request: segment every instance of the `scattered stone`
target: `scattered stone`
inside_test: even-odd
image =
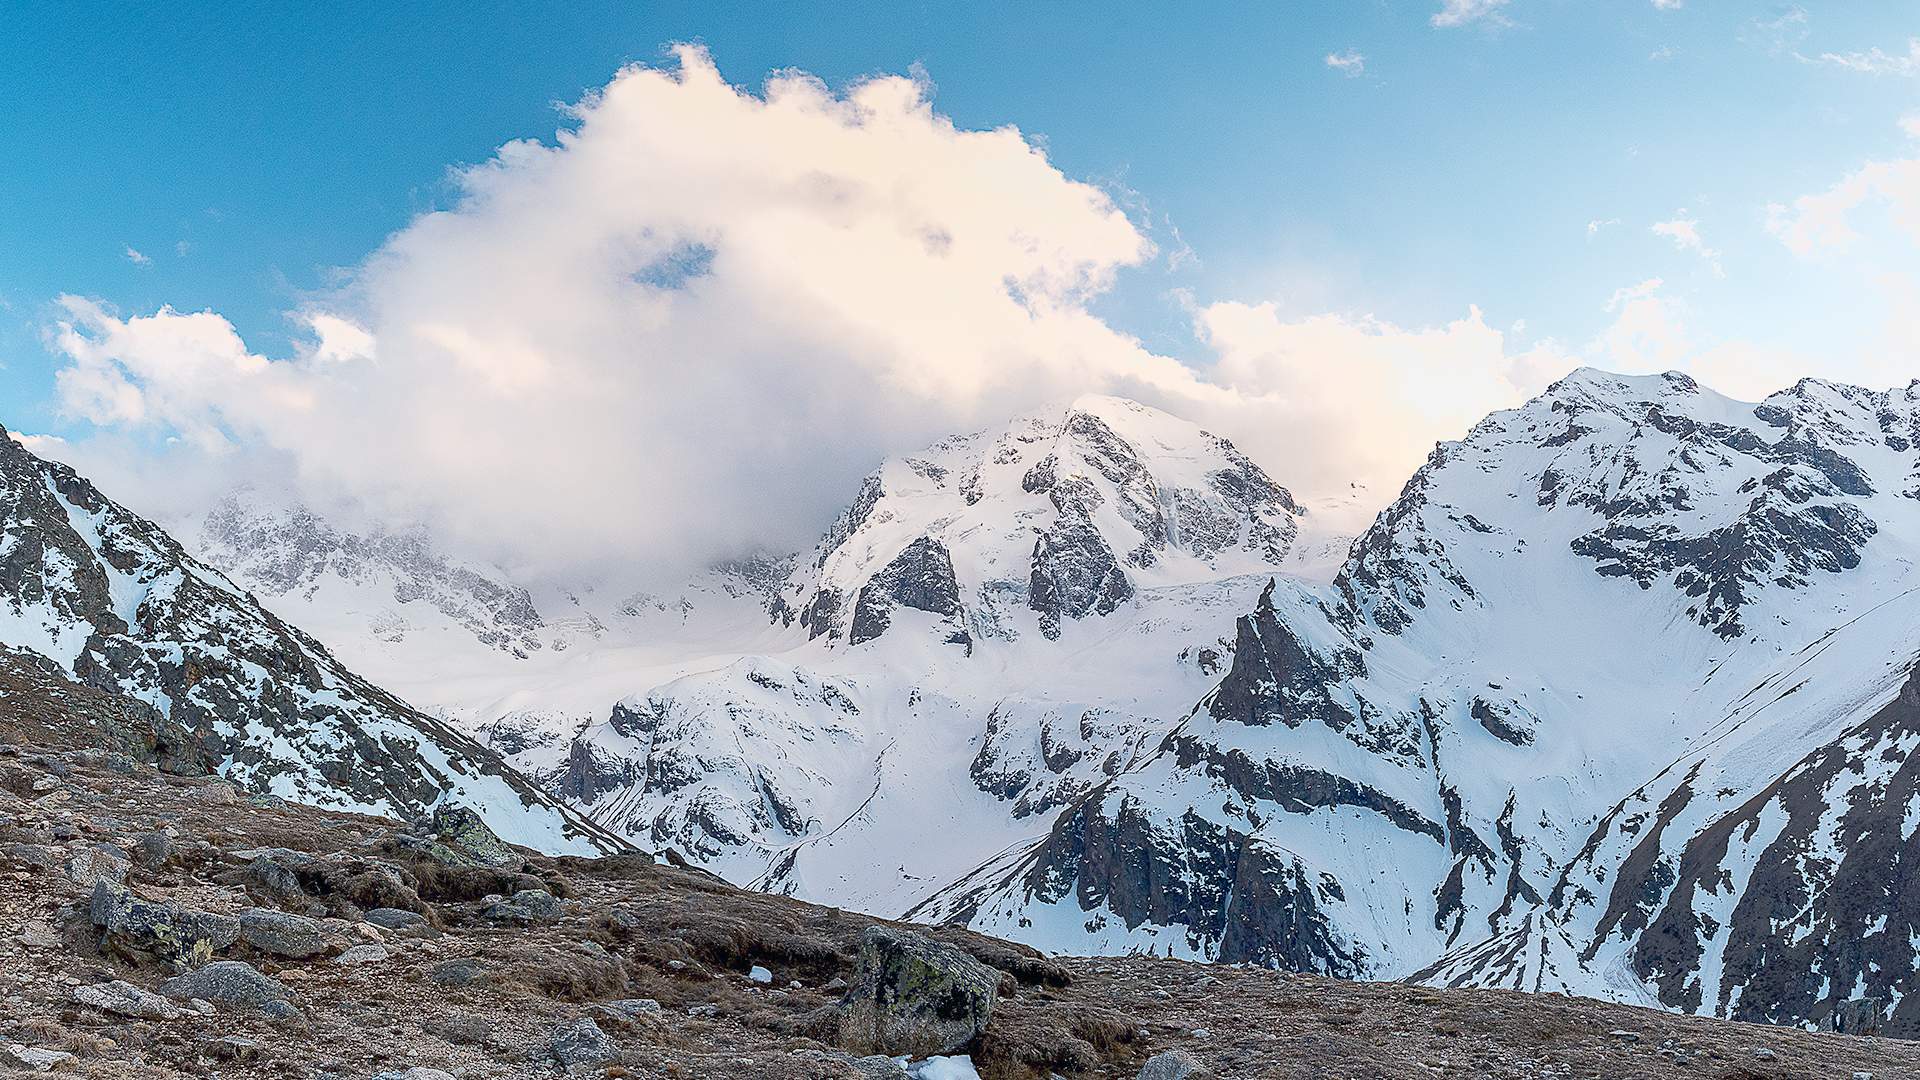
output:
[[[840,1044],[856,1052],[923,1057],[953,1053],[970,1045],[985,1029],[998,995],[999,973],[958,949],[936,942],[922,934],[874,925],[863,931],[854,983],[840,1006]]]
[[[567,1067],[599,1064],[610,1060],[614,1053],[614,1046],[610,1037],[590,1018],[582,1018],[556,1032],[549,1038],[548,1051],[554,1060]]]
[[[756,965],[751,968],[747,976],[753,982],[769,986],[773,980],[772,972],[765,967]]]
[[[21,1069],[37,1072],[49,1072],[56,1068],[70,1067],[78,1062],[72,1053],[26,1046],[16,1043],[0,1044],[0,1062]]]
[[[493,976],[487,965],[478,959],[469,957],[449,960],[435,966],[428,977],[433,983],[444,986],[463,987],[485,984],[491,981]]]
[[[123,882],[132,865],[130,858],[122,851],[109,845],[97,845],[76,853],[67,860],[65,871],[68,878],[78,884],[89,888],[101,883],[117,885]]]
[[[122,980],[116,980],[102,984],[76,987],[72,992],[73,999],[81,1004],[110,1013],[133,1018],[163,1020],[172,1019],[183,1014],[183,1010],[162,996],[142,989]]]
[[[305,959],[326,951],[332,943],[332,937],[318,920],[271,909],[255,908],[242,913],[239,918],[240,937],[252,948],[266,954],[296,959]]]
[[[1762,1047],[1757,1047],[1752,1050],[1752,1055],[1755,1059],[1763,1061],[1772,1061],[1776,1060],[1778,1055],[1770,1048]]]
[[[1626,1043],[1637,1043],[1640,1039],[1640,1035],[1635,1032],[1623,1029],[1616,1029],[1609,1032],[1610,1037]]]
[[[629,1019],[650,1015],[658,1015],[662,1013],[662,1007],[658,1001],[653,999],[623,999],[603,1003],[604,1007],[617,1014]]]
[[[440,1069],[422,1066],[415,1066],[399,1071],[390,1071],[376,1074],[371,1080],[458,1080],[454,1075]]]
[[[1179,1050],[1170,1050],[1158,1054],[1148,1060],[1138,1073],[1137,1080],[1211,1080],[1216,1075],[1190,1054]]]
[[[386,930],[405,931],[428,929],[430,924],[424,916],[416,912],[394,908],[377,908],[365,913],[365,921]]]
[[[850,1065],[860,1073],[864,1080],[910,1080],[911,1075],[906,1068],[893,1058],[882,1055],[872,1055],[853,1060]]]
[[[130,854],[135,862],[147,869],[157,869],[163,866],[172,858],[175,849],[172,837],[165,832],[156,830],[142,833],[135,838]]]
[[[208,1054],[215,1060],[237,1064],[243,1064],[253,1062],[261,1057],[265,1049],[263,1044],[254,1039],[237,1036],[228,1036],[220,1039],[209,1047]]]
[[[389,958],[389,951],[381,945],[368,943],[352,946],[345,950],[332,961],[337,965],[350,966],[382,962]]]
[[[550,922],[560,918],[563,910],[560,901],[549,893],[535,889],[527,889],[515,893],[512,897],[489,905],[482,913],[482,917],[490,920],[529,924],[537,922]]]

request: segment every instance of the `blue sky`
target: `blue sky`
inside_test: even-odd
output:
[[[490,4],[246,7],[13,5],[0,37],[0,420],[15,428],[83,438],[101,424],[56,395],[53,374],[72,359],[47,341],[65,293],[87,298],[118,317],[213,311],[262,357],[290,357],[311,331],[296,317],[420,214],[460,203],[449,168],[484,161],[510,139],[552,140],[561,112],[632,63],[671,66],[670,42],[699,42],[727,82],[753,93],[773,71],[801,69],[839,93],[871,76],[912,73],[931,83],[931,107],[965,131],[1014,126],[1067,178],[1104,188],[1159,254],[1124,266],[1091,311],[1156,352],[1204,369],[1225,360],[1194,330],[1196,308],[1229,302],[1269,306],[1280,321],[1328,313],[1415,330],[1459,321],[1475,305],[1513,353],[1544,344],[1575,360],[1609,361],[1602,341],[1632,295],[1658,295],[1658,318],[1685,322],[1670,358],[1733,345],[1778,353],[1807,373],[1866,378],[1860,355],[1907,363],[1894,285],[1920,264],[1897,224],[1898,193],[1847,208],[1859,242],[1794,251],[1776,207],[1829,190],[1866,166],[1913,159],[1917,140],[1901,123],[1920,112],[1920,15],[1910,3],[1783,4],[1636,0],[1348,0],[1336,3],[1155,5],[726,4]]]

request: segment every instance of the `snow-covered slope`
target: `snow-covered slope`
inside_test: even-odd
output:
[[[1585,370],[1439,449],[1361,540],[1329,590],[1281,581],[1239,625],[1232,670],[1156,751],[1061,816],[1045,840],[939,893],[920,913],[1058,947],[1155,950],[1373,977],[1410,976],[1554,988],[1760,1018],[1823,1021],[1853,996],[1874,995],[1890,1011],[1914,975],[1908,928],[1920,924],[1920,900],[1885,882],[1913,840],[1904,790],[1911,709],[1896,703],[1920,653],[1919,502],[1920,387],[1884,394],[1808,381],[1757,406],[1730,401],[1678,375],[1628,379]]]
[[[474,807],[503,838],[549,851],[608,852],[625,846],[534,787],[470,738],[418,712],[338,663],[318,642],[261,607],[228,577],[187,554],[168,534],[110,500],[66,466],[41,460],[0,432],[0,644],[34,653],[80,682],[152,712],[156,728],[193,742],[196,755],[245,788],[323,806],[406,817],[449,800]]]
[[[182,529],[280,612],[331,635],[353,666],[472,732],[570,804],[646,847],[671,848],[735,881],[893,915],[1000,851],[1044,833],[1053,814],[1148,751],[1227,668],[1234,620],[1274,573],[1311,572],[1340,541],[1313,534],[1293,497],[1225,441],[1133,401],[1090,396],[887,462],[866,481],[818,547],[800,557],[729,564],[651,597],[577,583],[516,584],[500,569],[445,554],[424,534],[348,528],[306,509],[249,494]]]

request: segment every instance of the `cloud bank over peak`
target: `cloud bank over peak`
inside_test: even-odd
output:
[[[489,162],[457,171],[452,204],[414,220],[299,314],[306,338],[289,358],[258,356],[217,312],[123,315],[71,296],[49,337],[66,362],[58,383],[63,408],[115,435],[177,435],[165,472],[250,477],[279,472],[311,500],[352,498],[382,515],[427,521],[482,555],[534,573],[618,564],[665,573],[753,548],[790,549],[808,544],[881,457],[1087,391],[1121,393],[1170,409],[1241,443],[1283,479],[1308,491],[1359,481],[1391,492],[1432,446],[1573,366],[1546,347],[1514,355],[1477,312],[1439,329],[1407,330],[1362,317],[1283,320],[1271,306],[1224,303],[1195,308],[1196,330],[1219,359],[1201,369],[1150,352],[1088,311],[1117,274],[1155,258],[1152,241],[1102,189],[1066,177],[1017,129],[961,130],[933,109],[923,82],[876,77],[837,93],[804,73],[776,74],[757,94],[727,84],[701,49],[683,46],[670,66],[629,68],[575,107],[555,140],[507,143]],[[131,466],[73,443],[65,455],[111,480]]]

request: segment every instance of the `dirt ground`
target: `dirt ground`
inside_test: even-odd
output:
[[[20,1048],[51,1053],[53,1074],[104,1078],[233,1077],[362,1080],[419,1065],[466,1079],[568,1075],[553,1047],[555,1033],[590,1018],[612,1043],[607,1054],[570,1072],[585,1077],[853,1078],[880,1075],[834,1046],[836,1006],[871,918],[739,890],[701,874],[635,857],[593,861],[530,856],[508,869],[449,868],[423,854],[402,824],[248,797],[215,778],[168,775],[132,760],[78,709],[42,708],[0,691],[0,1073]],[[972,1056],[986,1079],[1134,1077],[1151,1054],[1182,1048],[1226,1078],[1849,1078],[1920,1078],[1920,1044],[1722,1022],[1580,1000],[1497,991],[1440,991],[1145,958],[1048,958],[1022,947],[943,927],[928,931],[1003,972],[1000,1004]],[[74,991],[119,979],[150,992],[173,973],[159,960],[104,944],[87,911],[100,866],[134,854],[123,880],[136,897],[221,914],[267,906],[321,918],[331,939],[324,950],[299,960],[235,943],[218,957],[248,962],[282,988],[293,1010],[281,1018],[225,1005],[163,1019],[136,1019],[77,1002]],[[255,864],[269,847],[319,856],[330,877],[290,893],[262,888]],[[396,901],[419,912],[425,925],[390,930],[365,921],[365,910],[397,899],[367,884],[398,873],[408,882]],[[527,887],[560,899],[551,918],[502,918],[498,899]],[[347,965],[341,952],[374,944],[385,954]],[[772,971],[771,983],[748,978],[755,965]],[[656,1001],[659,1011],[609,1002]]]

